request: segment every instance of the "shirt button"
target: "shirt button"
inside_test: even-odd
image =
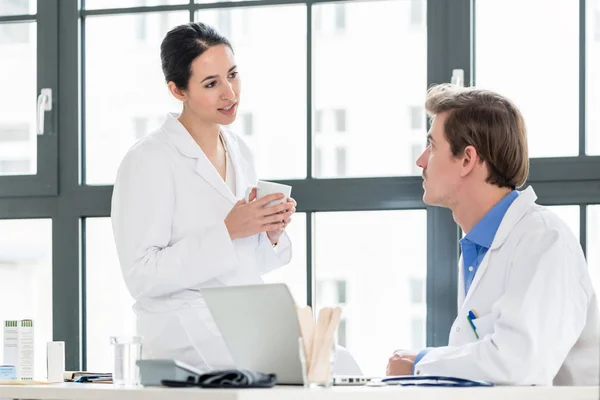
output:
[[[468,269],[471,273],[473,271],[473,267],[471,266],[470,265]]]
[[[421,375],[421,370],[417,370],[416,373],[416,375]]]
[[[460,331],[460,327],[456,327],[456,332],[459,332]]]

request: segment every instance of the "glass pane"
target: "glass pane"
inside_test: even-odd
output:
[[[568,205],[566,206],[550,206],[549,208],[559,216],[567,225],[578,240],[580,239],[580,207],[576,205]]]
[[[395,349],[412,349],[419,352],[425,342],[425,324],[426,318],[425,289],[427,261],[426,210],[317,213],[315,220],[315,263],[317,308],[329,305],[340,305],[343,309],[342,317],[345,322],[345,338],[338,336],[338,344],[348,348],[366,375],[377,376],[384,374],[388,359]],[[369,232],[374,234],[357,234],[357,232]]]
[[[36,121],[37,71],[36,58],[37,50],[36,24],[32,21],[23,23],[0,23],[0,86],[2,90],[0,94],[0,129],[0,175],[28,175],[37,173],[37,148]]]
[[[293,256],[290,264],[275,270],[263,276],[265,283],[283,283],[287,284],[297,304],[301,306],[307,304],[306,294],[307,290],[306,284],[307,278],[306,273],[307,269],[306,258],[306,215],[303,213],[296,213],[292,218],[292,222],[286,229],[293,245]]]
[[[38,380],[46,380],[46,343],[52,339],[52,221],[48,219],[32,219],[28,220],[0,220],[0,321],[32,319],[34,326],[34,378]],[[0,346],[0,360],[4,360],[3,346]]]
[[[600,242],[600,205],[587,206],[587,257],[590,274],[597,294],[600,295],[600,248],[598,245]]]
[[[596,111],[600,109],[600,0],[587,0],[586,8],[587,22],[587,49],[586,53],[587,67],[587,81],[586,85],[587,91],[587,110],[586,114],[587,118],[587,154],[600,155],[600,114]]]
[[[86,297],[85,309],[86,313],[87,370],[98,372],[112,372],[112,361],[109,340],[109,336],[130,336],[136,334],[136,318],[132,308],[134,301],[127,289],[122,275],[114,242],[110,218],[89,218],[85,220],[86,249],[86,277],[85,281]]]
[[[160,127],[166,117],[167,112],[180,110],[181,106],[169,93],[162,71],[160,57],[160,44],[167,32],[174,26],[188,22],[190,15],[186,12],[174,13],[150,13],[130,15],[90,17],[86,19],[86,81],[86,184],[113,184],[116,176],[116,172],[121,160],[129,148],[141,137]]]
[[[579,136],[579,1],[517,0],[476,0],[476,83],[478,87],[494,90],[512,99],[523,113],[528,131],[530,157],[543,157],[574,156],[578,154]],[[510,20],[510,29],[506,28]]]
[[[242,134],[254,152],[258,174],[261,179],[306,178],[306,7],[302,5],[288,6],[203,10],[196,13],[196,20],[214,26],[232,42],[242,82],[242,95],[237,119],[231,126],[232,131]],[[277,61],[265,62],[275,56]]]
[[[0,16],[14,15],[18,15],[35,14],[37,10],[37,0],[0,0]]]
[[[170,5],[183,4],[187,4],[190,2],[187,0],[85,0],[85,9],[97,9],[120,8],[134,7],[149,6]]]
[[[313,175],[320,178],[408,175],[421,174],[414,164],[425,145],[426,117],[424,106],[427,83],[427,53],[426,0],[405,1],[358,2],[327,4],[314,4],[313,9],[314,114],[317,118],[313,126],[314,151],[320,153],[320,158],[314,158]]]

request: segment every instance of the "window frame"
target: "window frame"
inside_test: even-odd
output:
[[[66,368],[72,370],[86,369],[86,359],[85,226],[87,217],[109,217],[113,185],[91,186],[85,185],[85,134],[85,114],[80,115],[79,109],[85,110],[85,101],[80,95],[81,86],[85,81],[85,22],[87,17],[98,15],[188,10],[192,21],[197,10],[269,6],[301,3],[307,6],[307,73],[306,102],[307,178],[300,180],[282,180],[278,182],[293,185],[299,212],[305,213],[306,222],[307,298],[310,304],[315,304],[314,239],[314,216],[317,212],[427,209],[426,341],[428,346],[447,345],[449,329],[456,315],[457,271],[459,229],[448,210],[424,205],[422,198],[422,182],[419,176],[333,179],[316,179],[313,170],[314,144],[313,63],[313,41],[318,34],[313,26],[313,6],[323,3],[335,3],[343,0],[261,0],[192,4],[114,9],[85,10],[77,0],[46,0],[38,2],[38,63],[43,60],[45,68],[38,68],[38,87],[53,87],[54,110],[46,115],[48,134],[38,137],[38,175],[26,177],[0,177],[0,219],[52,218],[53,247],[53,340],[66,340]],[[586,249],[587,205],[600,204],[600,156],[585,156],[585,12],[586,0],[580,0],[580,155],[572,158],[532,159],[530,176],[527,184],[535,188],[539,203],[547,205],[580,205],[581,246]],[[433,84],[449,81],[452,69],[461,67],[465,72],[465,82],[473,82],[475,0],[427,0],[427,81],[422,90]],[[20,16],[0,17],[0,22],[10,20],[18,21]]]

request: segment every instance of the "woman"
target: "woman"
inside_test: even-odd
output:
[[[114,188],[111,215],[116,245],[124,278],[130,292],[137,301],[134,308],[138,318],[138,333],[144,337],[144,358],[166,358],[179,360],[203,370],[233,367],[233,361],[198,290],[207,287],[263,283],[260,275],[289,263],[291,256],[291,243],[284,231],[295,211],[295,202],[292,198],[279,205],[264,207],[268,202],[284,198],[283,194],[275,194],[256,200],[254,194],[248,204],[242,199],[247,187],[255,184],[257,179],[252,154],[241,138],[221,128],[234,122],[240,99],[240,82],[231,44],[212,28],[200,23],[191,23],[174,28],[166,35],[161,46],[162,67],[170,93],[184,104],[180,115],[170,114],[162,127],[137,143],[126,155],[120,166]]]

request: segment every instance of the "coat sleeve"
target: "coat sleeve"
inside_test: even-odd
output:
[[[257,257],[260,273],[265,274],[273,270],[286,265],[291,261],[292,253],[292,246],[288,234],[284,232],[281,236],[278,244],[274,249],[266,233],[261,233],[259,237],[259,245],[257,248]]]
[[[111,218],[118,256],[125,281],[132,296],[136,299],[168,295],[195,286],[238,268],[239,264],[234,248],[224,221],[194,231],[176,242],[172,242],[171,230],[174,202],[174,179],[167,160],[157,146],[139,146],[129,152],[120,166],[114,187],[112,202]]]
[[[523,385],[540,383],[540,376],[546,382],[551,383],[570,350],[580,335],[585,325],[589,299],[578,278],[577,266],[581,261],[568,245],[565,236],[560,231],[547,229],[526,234],[517,246],[511,265],[505,293],[492,308],[492,314],[497,316],[490,333],[475,342],[456,347],[451,346],[432,349],[416,366],[416,373],[423,375],[441,375],[489,381],[504,384]]]

